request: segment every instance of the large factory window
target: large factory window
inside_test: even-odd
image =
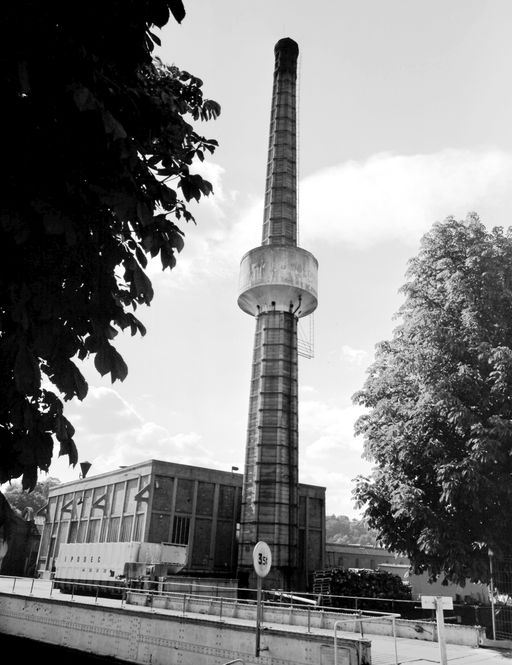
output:
[[[55,512],[57,500],[56,497],[53,497],[49,499],[47,515],[47,521],[49,522],[53,522],[55,518]]]
[[[108,519],[105,517],[102,521],[100,536],[100,542],[105,542],[106,540],[107,533],[108,527]]]
[[[59,519],[60,513],[62,507],[63,499],[63,495],[60,495],[57,497],[57,501],[55,510],[55,514],[53,519]]]
[[[70,527],[68,537],[68,542],[71,543],[76,543],[78,530],[78,521],[75,520],[70,523]]]
[[[72,494],[67,494],[64,498],[60,514],[60,518],[62,521],[69,520],[71,517],[72,500],[73,496]]]
[[[113,495],[114,486],[112,485],[107,485],[106,490],[105,510],[104,513],[105,516],[111,514],[112,497]]]
[[[118,542],[118,537],[120,518],[118,517],[111,517],[109,523],[107,535],[107,542]]]
[[[50,542],[50,538],[51,530],[50,525],[46,524],[43,529],[43,533],[41,541],[40,549],[41,555],[40,559],[41,567],[45,567],[42,565],[47,563],[47,556]]]
[[[57,540],[57,544],[56,549],[54,556],[57,556],[60,546],[60,544],[65,543],[67,538],[68,533],[69,523],[61,523]]]
[[[87,538],[87,542],[90,543],[98,542],[99,539],[101,519],[91,519],[89,523]]]
[[[80,543],[84,543],[86,539],[87,525],[87,521],[85,520],[81,520],[79,524],[77,538],[77,542]]]
[[[50,560],[55,556],[55,552],[58,530],[58,524],[54,524],[52,528],[49,549],[48,556],[48,560]]]
[[[115,515],[119,515],[122,513],[124,493],[124,483],[116,483],[114,487],[114,492],[113,497],[111,514]]]
[[[191,519],[187,517],[175,516],[173,526],[172,542],[176,544],[188,544],[189,536],[190,520]]]
[[[143,532],[144,522],[144,513],[140,513],[135,516],[135,525],[133,539],[135,541],[142,541],[144,536]]]
[[[133,515],[123,517],[121,524],[121,529],[119,539],[122,542],[126,542],[130,541],[132,527],[133,525]]]
[[[124,513],[134,513],[136,504],[135,503],[135,494],[137,493],[137,489],[138,479],[132,479],[127,482],[124,506]]]
[[[94,489],[93,496],[91,515],[91,517],[98,518],[102,517],[104,514],[106,506],[106,493],[104,487],[99,487]]]
[[[84,492],[83,498],[82,513],[81,512],[82,518],[89,518],[91,512],[92,496],[92,490],[89,489]]]

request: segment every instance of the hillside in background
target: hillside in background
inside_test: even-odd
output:
[[[338,516],[334,515],[326,516],[326,542],[349,544],[355,544],[369,546],[377,546],[377,533],[369,528],[363,520],[351,519],[347,516],[343,515]]]

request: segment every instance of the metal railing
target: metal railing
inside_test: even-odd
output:
[[[162,609],[169,609],[180,612],[184,616],[198,612],[217,616],[219,621],[237,617],[249,620],[256,611],[256,600],[249,597],[240,598],[233,594],[240,594],[250,596],[256,594],[254,589],[234,589],[230,596],[221,595],[225,588],[209,585],[195,585],[196,593],[185,593],[181,591],[161,591],[123,586],[102,585],[85,583],[75,584],[67,582],[71,602],[78,597],[85,598],[80,592],[86,591],[90,602],[98,603],[103,594],[116,593],[121,605],[132,604],[140,593],[139,599],[150,611],[155,612]],[[280,592],[271,592],[267,594],[274,600],[265,600],[262,604],[262,621],[303,625],[308,634],[312,632],[314,622],[315,626],[329,629],[332,625],[334,649],[334,664],[338,665],[338,650],[346,648],[338,644],[339,633],[342,626],[353,624],[363,639],[365,632],[364,628],[371,622],[390,622],[394,646],[395,664],[398,664],[397,632],[396,619],[401,617],[400,613],[356,610],[347,608],[317,605],[310,600],[305,604],[302,596]],[[44,580],[6,576],[0,576],[4,583],[5,589],[18,594],[33,595],[35,586],[45,586],[50,597],[63,581],[58,579]],[[174,588],[191,588],[191,583],[175,583]],[[236,659],[223,665],[243,663],[242,659]],[[361,658],[361,646],[358,642],[358,657]],[[276,615],[276,610],[282,610],[282,616]],[[335,617],[341,613],[346,614],[343,618]],[[329,617],[335,620],[333,624],[329,621]],[[167,601],[172,606],[166,607]]]
[[[337,635],[337,630],[339,625],[352,622],[359,623],[361,637],[364,637],[363,626],[363,622],[369,622],[373,620],[380,620],[391,619],[394,644],[395,665],[399,665],[398,660],[397,637],[396,632],[396,618],[400,618],[400,614],[381,614],[383,615],[373,617],[361,616],[361,615],[356,618],[351,619],[351,618],[336,620],[334,624],[333,632],[334,652],[334,665],[338,665],[337,652],[338,654]],[[358,643],[358,665],[361,660],[360,643]]]
[[[147,607],[161,610],[165,600],[179,601],[181,613],[185,614],[189,605],[194,601],[205,606],[211,606],[222,620],[229,610],[231,617],[238,608],[255,607],[257,602],[255,589],[232,588],[213,585],[202,585],[187,583],[166,583],[166,587],[176,589],[172,591],[159,591],[156,585],[148,585],[142,588],[127,585],[93,584],[85,582],[75,583],[57,578],[46,580],[8,576],[0,576],[11,592],[33,594],[34,586],[46,585],[48,595],[52,596],[56,589],[70,595],[70,599],[81,598],[94,598],[94,602],[105,596],[119,600],[122,605],[128,602],[131,594],[134,601],[140,593],[140,600],[144,600]],[[280,609],[288,612],[287,616],[291,620],[295,616],[306,616],[308,633],[312,627],[312,617],[321,614],[325,617],[338,613],[354,615],[354,608],[323,606],[307,598],[305,604],[303,595],[294,594],[278,591],[264,592],[267,599],[262,602],[267,611]],[[366,610],[364,616],[387,616],[393,613]],[[362,616],[364,611],[358,609],[358,616]],[[187,593],[181,589],[193,589]]]

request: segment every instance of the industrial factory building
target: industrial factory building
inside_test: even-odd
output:
[[[154,460],[150,460],[107,473],[62,484],[50,490],[37,566],[40,575],[47,576],[51,573],[62,543],[111,543],[137,541],[155,543],[188,544],[188,561],[180,574],[186,576],[237,579],[238,538],[240,523],[243,478],[242,474]],[[304,590],[313,571],[323,567],[325,547],[325,488],[299,483],[299,570],[302,581],[301,586]],[[238,580],[242,585],[247,581],[243,578]]]

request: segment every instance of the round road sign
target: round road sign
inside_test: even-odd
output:
[[[260,577],[265,577],[270,571],[272,561],[271,550],[267,543],[263,541],[259,541],[255,546],[253,552],[253,563],[256,574]]]

